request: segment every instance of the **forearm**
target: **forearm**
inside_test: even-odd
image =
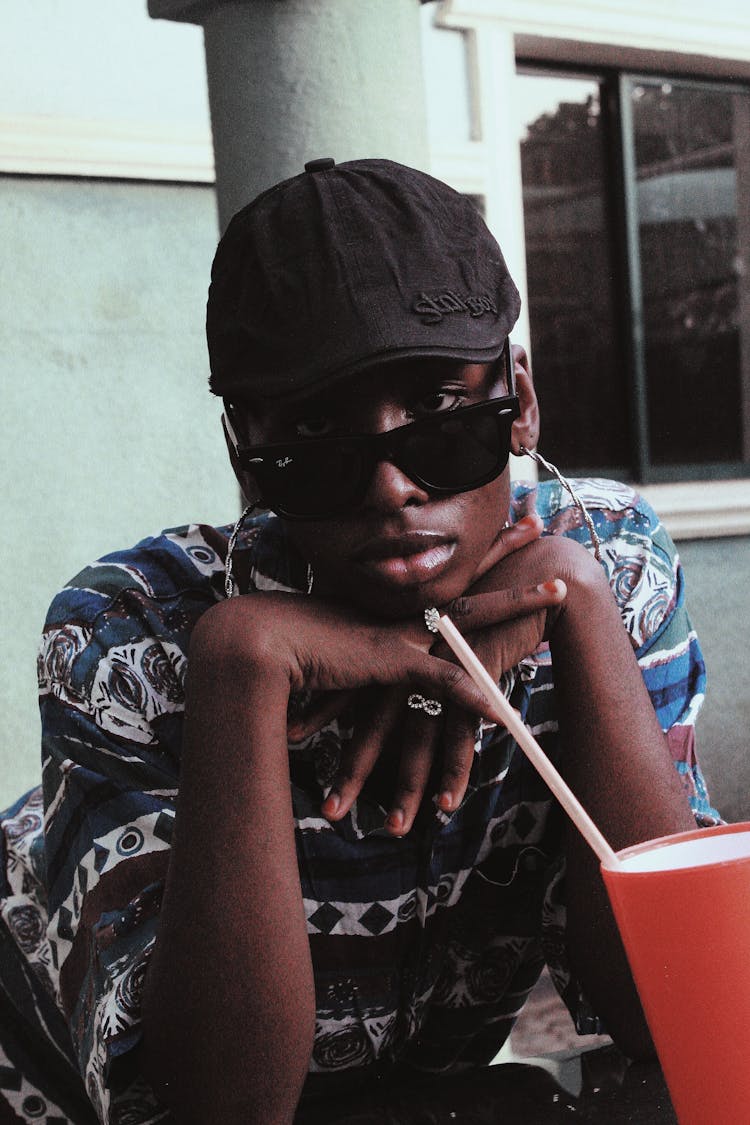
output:
[[[571,581],[564,608],[552,630],[551,643],[564,766],[567,781],[615,850],[649,838],[693,828],[694,822],[640,672],[633,648],[603,574],[589,572],[583,582]],[[632,1056],[647,1052],[649,1040],[608,902],[597,859],[573,825],[567,826],[568,882],[568,943],[571,961],[587,995],[619,1044]]]
[[[313,984],[295,852],[286,743],[287,681],[269,674],[238,677],[236,666],[222,668],[220,661],[209,659],[191,663],[177,824],[156,947],[146,978],[144,1005],[144,1054],[148,1074],[159,1095],[177,1111],[180,1122],[290,1122],[308,1066],[314,1022]]]

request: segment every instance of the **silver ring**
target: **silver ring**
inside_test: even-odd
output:
[[[440,615],[436,607],[429,607],[424,610],[424,619],[426,627],[431,633],[439,633],[438,623]]]
[[[412,709],[417,710],[421,710],[431,717],[438,717],[442,714],[443,706],[438,700],[427,698],[417,693],[411,693],[407,699],[407,706]]]

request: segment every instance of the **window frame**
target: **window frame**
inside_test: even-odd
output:
[[[639,84],[655,86],[661,83],[731,94],[742,92],[750,99],[750,83],[745,79],[704,78],[668,71],[662,66],[652,70],[517,56],[516,74],[589,79],[599,85],[601,100],[604,185],[603,203],[608,222],[613,270],[613,306],[616,311],[614,330],[623,359],[622,364],[630,415],[630,457],[627,466],[568,466],[572,472],[598,476],[605,472],[626,476],[641,488],[659,488],[663,494],[677,497],[676,488],[692,482],[746,480],[750,475],[750,461],[655,463],[649,459],[649,424],[642,274],[635,152],[635,136],[631,92]],[[743,403],[745,418],[750,417],[750,404]],[[750,343],[750,328],[748,324],[748,347]],[[750,244],[746,252],[750,261]]]
[[[507,110],[516,100],[516,64],[546,63],[560,70],[604,72],[615,67],[649,75],[667,71],[676,78],[750,83],[750,14],[720,0],[712,9],[694,6],[676,23],[673,11],[657,3],[600,6],[596,11],[584,0],[561,4],[556,0],[534,0],[500,5],[497,0],[446,0],[434,5],[424,38],[424,49],[429,52],[432,38],[445,30],[463,33],[472,108],[472,132],[462,143],[430,138],[430,170],[460,191],[484,195],[488,225],[498,239],[524,300],[513,338],[530,349],[528,314],[525,302],[526,268],[518,134]],[[676,540],[750,535],[750,472],[742,478],[720,481],[689,481],[640,487]],[[511,474],[516,478],[533,479],[535,473],[527,458],[511,458]]]

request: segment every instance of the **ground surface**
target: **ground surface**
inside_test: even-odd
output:
[[[510,1041],[510,1049],[514,1057],[537,1056],[570,1048],[595,1047],[607,1044],[612,1041],[607,1036],[579,1036],[576,1032],[570,1017],[546,971],[533,992],[513,1030]]]

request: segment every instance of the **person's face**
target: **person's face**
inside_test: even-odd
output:
[[[509,480],[507,467],[498,478],[472,491],[444,496],[433,496],[392,463],[381,460],[376,467],[363,503],[355,511],[327,519],[287,521],[288,536],[313,568],[316,593],[338,597],[375,613],[393,617],[410,615],[432,604],[444,604],[465,591],[471,584],[484,557],[508,517]],[[340,434],[380,433],[419,419],[502,395],[507,391],[496,364],[465,364],[442,360],[414,360],[383,365],[335,385],[278,401],[239,408],[239,421],[249,444],[261,444]],[[512,446],[535,444],[536,434],[528,429],[528,414],[536,415],[536,404],[526,370],[525,355],[516,350],[516,372],[523,416],[514,423]],[[247,473],[237,473],[246,495],[254,495],[254,483]]]

